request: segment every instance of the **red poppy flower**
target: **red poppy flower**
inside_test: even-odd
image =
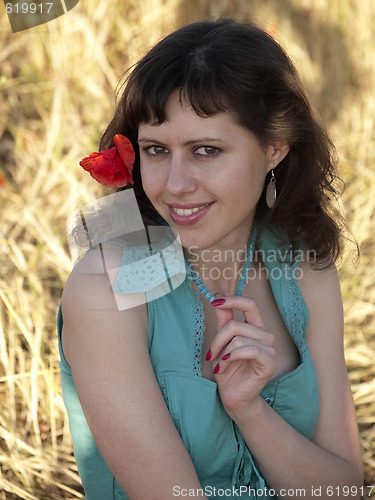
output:
[[[100,183],[108,187],[115,188],[123,187],[129,184],[133,184],[132,172],[135,155],[132,145],[128,138],[120,134],[116,134],[113,139],[115,147],[104,150],[98,153],[94,152],[80,162],[80,166],[86,171],[88,171],[93,178]]]

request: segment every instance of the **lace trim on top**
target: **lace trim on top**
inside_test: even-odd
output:
[[[305,345],[305,341],[304,339],[305,335],[303,305],[303,300],[296,277],[298,274],[298,260],[290,266],[288,266],[286,278],[284,282],[287,288],[283,294],[283,305],[285,313],[285,317],[288,318],[288,329],[300,353],[302,353]]]
[[[198,293],[192,290],[194,295],[195,303],[195,309],[194,348],[193,371],[194,375],[201,376],[201,367],[202,347],[203,343],[205,326],[204,323],[205,315],[203,309],[203,305]]]

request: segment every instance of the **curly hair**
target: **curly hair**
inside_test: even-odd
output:
[[[257,216],[263,227],[272,227],[287,235],[288,243],[296,250],[301,244],[313,252],[319,263],[335,261],[342,251],[342,228],[346,225],[335,206],[338,190],[335,149],[325,130],[313,112],[296,69],[285,51],[269,34],[253,24],[240,23],[228,18],[193,23],[179,29],[166,37],[153,47],[125,76],[114,117],[103,135],[100,145],[101,150],[113,146],[112,137],[118,133],[126,135],[131,141],[136,152],[134,171],[134,189],[144,220],[156,224],[160,218],[143,192],[137,140],[139,123],[164,123],[166,104],[171,94],[176,90],[180,92],[180,98],[186,100],[199,116],[211,116],[220,112],[230,112],[238,123],[255,135],[261,145],[287,143],[291,150],[274,170],[277,181],[277,201],[271,210],[265,203],[265,193],[270,174],[266,177],[264,191],[257,205]]]

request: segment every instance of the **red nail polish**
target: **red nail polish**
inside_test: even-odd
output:
[[[223,305],[225,303],[225,299],[223,298],[219,298],[221,299],[216,299],[210,303],[213,304],[211,305],[218,306]]]
[[[219,372],[220,368],[219,362],[215,367],[213,371],[214,374],[217,374]]]
[[[210,349],[209,349],[206,355],[206,361],[209,361],[211,359],[212,355],[212,353]]]
[[[231,354],[232,353],[229,353],[225,355],[220,359],[225,360],[229,359],[229,358]]]

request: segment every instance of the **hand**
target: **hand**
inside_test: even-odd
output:
[[[214,366],[214,372],[221,400],[228,414],[232,417],[242,411],[248,410],[257,398],[263,388],[276,371],[275,351],[274,347],[275,341],[274,336],[266,331],[262,317],[258,308],[252,299],[239,296],[225,297],[225,303],[216,307],[218,332],[211,345],[211,360],[215,361]],[[245,321],[243,322],[233,319],[233,308],[243,312]]]

